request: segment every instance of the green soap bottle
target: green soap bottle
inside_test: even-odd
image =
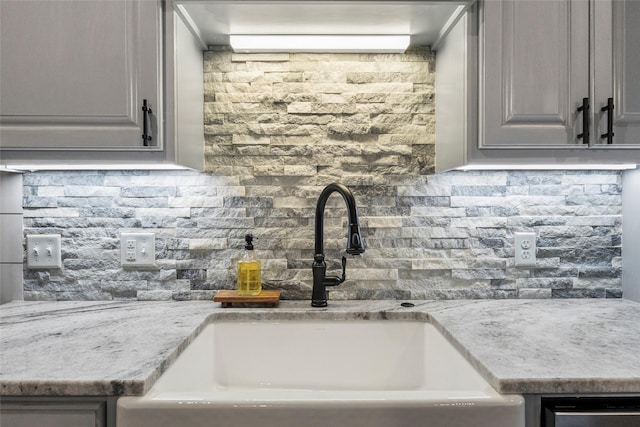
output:
[[[238,294],[242,296],[254,296],[260,294],[262,289],[261,282],[261,265],[260,261],[256,259],[253,250],[254,248],[252,242],[254,238],[252,234],[247,234],[245,237],[246,244],[244,258],[240,261],[238,263],[237,286]]]

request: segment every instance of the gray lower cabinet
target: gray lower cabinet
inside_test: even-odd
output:
[[[115,427],[115,406],[116,398],[106,397],[16,397],[1,397],[0,402],[0,424],[5,427]]]
[[[484,1],[480,8],[479,104],[480,148],[569,148],[583,145],[593,147],[640,146],[640,81],[637,77],[640,60],[640,2],[632,0],[551,0],[542,2],[534,0]]]

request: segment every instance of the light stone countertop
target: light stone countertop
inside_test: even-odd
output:
[[[331,301],[326,309],[311,308],[308,301],[281,301],[277,308],[220,308],[220,304],[206,301],[180,302],[14,302],[0,306],[0,395],[27,396],[143,395],[207,323],[219,319],[259,320],[264,319],[402,319],[431,321],[455,345],[497,391],[504,393],[640,393],[640,304],[625,300],[573,299],[569,300],[503,300],[411,301],[416,307],[406,308],[400,306],[401,301]]]

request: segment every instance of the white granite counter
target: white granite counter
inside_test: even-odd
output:
[[[36,302],[10,303],[0,307],[0,395],[74,396],[83,395],[143,395],[207,323],[219,319],[304,319],[309,318],[348,319],[415,319],[433,322],[457,347],[497,391],[504,393],[640,393],[640,304],[623,300],[485,300],[463,301],[411,301],[416,307],[403,308],[398,301],[331,301],[326,309],[311,308],[308,301],[282,301],[278,308],[221,308],[217,303],[201,301],[187,302]]]

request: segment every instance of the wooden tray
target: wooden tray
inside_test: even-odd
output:
[[[269,307],[274,307],[278,304],[282,290],[262,290],[259,295],[251,296],[239,296],[237,290],[220,290],[214,297],[214,302],[221,302],[223,308],[231,307],[233,303],[255,303],[264,304]]]

